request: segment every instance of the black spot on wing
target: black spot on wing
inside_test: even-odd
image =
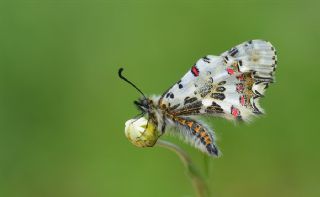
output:
[[[223,60],[225,64],[227,64],[229,60],[230,59],[226,56],[225,55]]]
[[[166,95],[166,98],[170,97],[172,100],[174,98],[174,94],[172,92],[168,92]]]
[[[273,78],[269,77],[271,78],[267,77],[262,77],[255,75],[254,76],[255,81],[260,81],[264,82],[273,83]]]
[[[233,48],[227,53],[231,54],[229,55],[233,57],[239,52],[237,48]]]
[[[177,83],[179,89],[182,89],[183,87],[182,83],[181,85],[181,81],[180,79]]]
[[[212,105],[212,106],[216,107],[220,107],[220,105],[219,105],[215,102],[213,100]]]
[[[218,85],[222,85],[226,84],[226,81],[222,81],[218,83]]]
[[[211,113],[209,114],[218,113],[224,113],[224,112],[220,105],[219,106],[216,102],[212,102],[212,105],[207,107],[205,110],[206,113]]]
[[[204,62],[209,63],[210,63],[210,58],[209,58],[206,56],[205,56],[202,58]]]
[[[211,96],[212,98],[220,100],[224,100],[225,99],[225,95],[222,93],[212,93]]]
[[[181,105],[179,104],[177,104],[171,107],[170,108],[171,112],[172,111],[176,109]]]
[[[253,102],[253,113],[261,115],[259,114],[263,114],[256,106],[255,102]]]
[[[256,90],[255,91],[256,96],[260,97],[264,97],[264,95],[263,95],[259,92]]]
[[[244,65],[242,64],[242,60],[239,60],[238,62],[239,66],[240,66]]]
[[[197,99],[196,97],[191,97],[193,98],[187,97],[184,99],[184,105],[186,105],[186,104],[195,102]]]
[[[218,92],[223,92],[227,89],[225,87],[221,86],[219,87],[217,87],[216,90]]]
[[[202,106],[203,106],[201,101],[198,101],[191,103],[182,107],[182,108],[176,110],[175,113],[176,116],[187,115],[196,115],[200,113],[200,110]]]

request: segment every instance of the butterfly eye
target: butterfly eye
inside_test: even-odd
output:
[[[142,100],[142,102],[144,107],[148,107],[149,105],[149,101],[146,99]]]

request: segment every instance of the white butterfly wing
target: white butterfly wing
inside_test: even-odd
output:
[[[274,79],[274,74],[277,61],[276,52],[273,46],[268,42],[260,40],[252,40],[241,44],[223,53],[219,56],[209,55],[198,60],[196,64],[174,85],[160,98],[160,107],[168,109],[170,113],[177,116],[200,115],[205,115],[222,116],[229,119],[236,119],[249,120],[251,116],[262,113],[263,111],[258,102],[259,98],[262,97],[265,90]]]

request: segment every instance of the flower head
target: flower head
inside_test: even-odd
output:
[[[156,126],[150,121],[143,117],[142,117],[138,119],[132,119],[128,120],[125,124],[125,134],[128,139],[132,143],[136,146],[141,147],[153,147],[160,135],[157,131]]]

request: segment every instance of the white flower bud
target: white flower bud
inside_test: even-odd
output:
[[[132,143],[136,146],[141,147],[153,147],[156,142],[159,136],[159,134],[156,129],[155,125],[150,121],[149,120],[149,124],[147,119],[143,117],[142,117],[138,119],[132,119],[128,120],[125,124],[125,134],[128,139]]]

